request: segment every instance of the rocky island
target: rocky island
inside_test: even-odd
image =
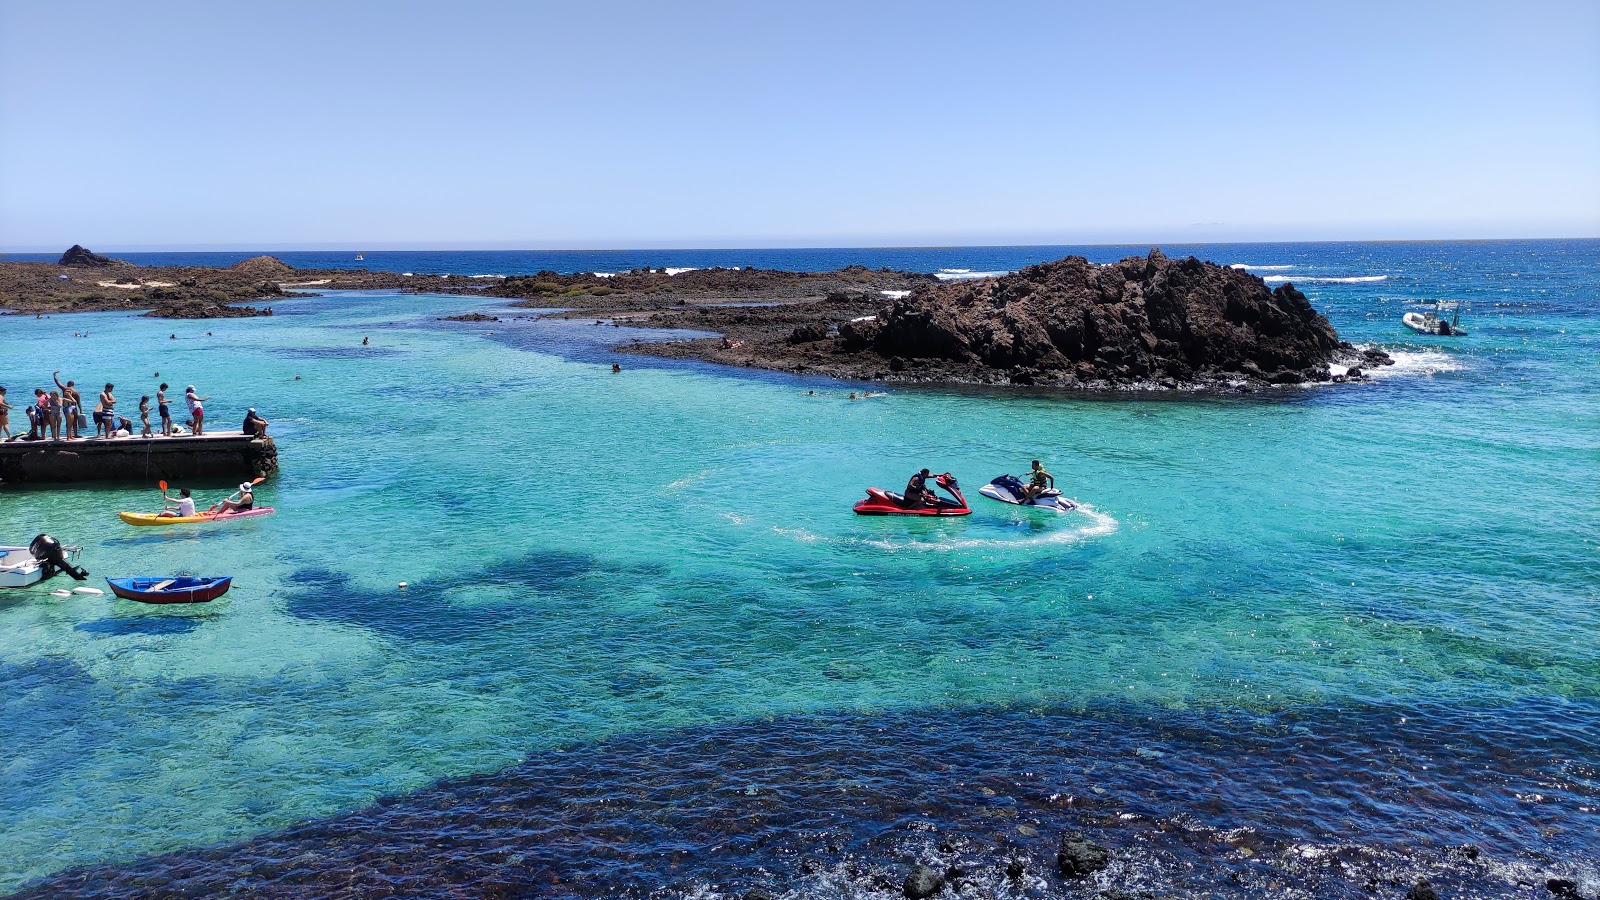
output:
[[[823,299],[764,309],[684,310],[650,315],[647,324],[721,331],[724,338],[628,345],[632,352],[856,379],[949,384],[1007,384],[1096,389],[1250,389],[1271,384],[1296,384],[1363,379],[1362,368],[1392,363],[1380,350],[1360,350],[1341,340],[1328,322],[1291,283],[1272,290],[1256,275],[1192,258],[1173,260],[1158,251],[1102,267],[1078,256],[1036,265],[1003,277],[944,284],[923,282],[888,300],[870,293],[835,291]]]

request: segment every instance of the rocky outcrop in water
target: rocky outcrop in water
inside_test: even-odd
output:
[[[1331,325],[1292,284],[1270,289],[1258,276],[1194,259],[1171,260],[1159,251],[1101,267],[1079,256],[1028,267],[1005,277],[946,284],[921,283],[891,300],[892,291],[837,290],[821,300],[768,309],[696,309],[673,315],[652,315],[646,325],[720,331],[729,339],[630,345],[631,352],[855,379],[929,383],[1032,385],[1100,390],[1195,389],[1249,390],[1275,384],[1366,380],[1365,370],[1393,362],[1380,350],[1360,350],[1341,340]]]
[[[1229,379],[1296,384],[1330,379],[1329,362],[1355,351],[1290,283],[1271,290],[1258,276],[1194,259],[1171,260],[1158,250],[1102,267],[1079,256],[1028,267],[1008,277],[927,288],[892,303],[874,322],[854,324],[849,339],[884,356],[893,372],[933,363],[937,370],[965,370],[975,380],[1035,384],[1132,386],[1142,384],[1174,386]]]

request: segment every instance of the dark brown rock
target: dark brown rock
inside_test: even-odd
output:
[[[75,244],[65,252],[59,260],[58,265],[64,267],[93,268],[110,268],[118,265],[119,261],[92,252],[80,245]]]
[[[1110,851],[1104,847],[1086,840],[1079,836],[1063,837],[1057,856],[1058,869],[1063,876],[1072,877],[1084,877],[1107,867],[1110,861]]]

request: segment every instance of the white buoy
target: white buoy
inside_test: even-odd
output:
[[[96,588],[88,587],[77,587],[72,589],[72,593],[78,594],[99,596],[104,594],[104,591]]]
[[[406,590],[408,587],[408,583],[403,581],[399,582],[397,586],[399,590]]]
[[[51,592],[51,595],[60,598],[67,598],[72,596],[71,592],[67,590],[56,590]]]

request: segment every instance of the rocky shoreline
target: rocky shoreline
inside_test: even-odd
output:
[[[1271,289],[1258,276],[1195,258],[1171,260],[1159,251],[1100,266],[1078,256],[1040,264],[997,278],[944,282],[931,275],[852,266],[830,272],[789,272],[748,268],[671,269],[643,268],[614,273],[555,273],[480,279],[409,273],[297,269],[271,256],[259,256],[226,268],[138,266],[73,246],[57,264],[0,262],[0,306],[17,314],[125,310],[165,319],[271,315],[271,300],[320,290],[380,289],[493,297],[558,316],[715,333],[715,338],[629,343],[626,352],[853,380],[950,385],[1015,385],[1100,391],[1256,391],[1267,387],[1366,380],[1365,371],[1393,362],[1384,352],[1350,345],[1291,283]],[[494,321],[494,316],[470,310],[445,321]]]
[[[393,273],[344,270],[299,270],[271,256],[258,256],[224,268],[192,266],[143,266],[97,254],[75,244],[55,263],[0,261],[0,310],[17,316],[83,312],[127,311],[158,318],[183,319],[228,318],[272,315],[271,302],[305,293],[300,288],[345,289],[395,288],[421,290],[437,277],[406,278]]]

